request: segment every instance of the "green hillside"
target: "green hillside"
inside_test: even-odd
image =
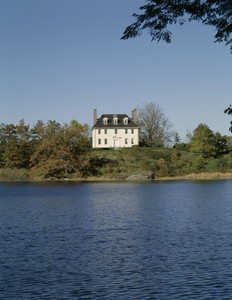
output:
[[[94,149],[89,153],[89,157],[92,168],[92,176],[98,176],[108,178],[123,179],[133,174],[152,172],[154,173],[155,178],[164,177],[170,177],[181,176],[193,173],[209,172],[207,173],[216,172],[224,172],[222,173],[232,172],[232,154],[230,153],[222,155],[216,158],[203,158],[202,155],[196,153],[192,153],[188,151],[178,151],[172,148],[162,148],[140,147],[135,147],[128,149],[115,150],[101,149]]]
[[[70,174],[59,173],[59,176],[46,174],[42,174],[40,169],[38,172],[33,169],[19,168],[0,168],[0,180],[41,180],[45,179],[52,180],[122,180],[126,179],[132,175],[140,174],[144,175],[153,174],[155,180],[163,177],[173,178],[190,174],[200,174],[204,172],[208,174],[217,172],[224,173],[232,173],[232,152],[227,153],[215,158],[203,158],[201,154],[193,153],[188,151],[178,150],[171,148],[164,148],[136,147],[116,150],[112,149],[90,149],[88,153],[83,156],[82,161],[85,161],[85,170],[81,172],[77,171]]]

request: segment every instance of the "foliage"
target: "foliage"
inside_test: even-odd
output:
[[[193,169],[198,172],[201,171],[203,171],[206,164],[206,163],[205,159],[201,156],[198,156],[194,163],[193,164]]]
[[[30,137],[29,126],[25,124],[23,118],[18,125],[8,124],[10,125],[1,124],[0,134],[1,152],[1,165],[6,167],[13,168],[29,168],[29,163],[30,157],[32,153],[32,149],[30,141]]]
[[[199,124],[197,128],[194,130],[194,134],[191,141],[190,146],[190,150],[191,152],[200,153],[204,156],[202,157],[216,156],[218,152],[218,148],[217,147],[214,133],[210,129],[206,124]]]
[[[230,104],[228,108],[224,110],[224,114],[225,113],[229,115],[231,115],[232,113],[232,107]],[[229,129],[232,133],[232,122],[231,120],[230,125],[231,125]]]
[[[192,132],[187,129],[186,131],[186,135],[187,143],[188,145],[191,141],[193,136]]]
[[[180,158],[181,154],[180,152],[176,151],[176,150],[175,148],[172,152],[171,159],[172,161],[176,161]]]
[[[177,150],[188,151],[189,151],[190,145],[191,144],[184,143],[180,143],[178,144],[174,144],[173,148]]]
[[[218,132],[216,132],[215,135],[215,144],[217,148],[217,154],[221,154],[228,153],[228,147],[227,143],[228,139],[227,136],[220,136],[222,135]]]
[[[0,180],[11,180],[15,179],[24,180],[44,178],[70,178],[75,179],[87,176],[100,176],[104,178],[123,179],[133,174],[138,174],[144,171],[154,173],[155,177],[166,176],[175,176],[201,172],[232,172],[232,157],[231,153],[227,153],[229,137],[222,136],[218,133],[213,134],[209,127],[207,130],[213,138],[216,154],[212,156],[212,152],[206,153],[199,152],[199,154],[193,153],[186,150],[189,145],[185,144],[176,144],[174,148],[148,147],[139,147],[125,148],[120,151],[97,149],[90,150],[89,133],[89,127],[86,125],[82,125],[75,121],[62,125],[54,121],[49,121],[44,125],[42,121],[38,121],[31,129],[21,120],[18,125],[8,124],[0,124]]]
[[[137,147],[132,149],[123,149],[120,151],[103,151],[102,149],[98,149],[98,151],[91,151],[90,154],[92,161],[95,160],[97,163],[97,168],[98,174],[104,177],[109,178],[125,178],[132,174],[136,174],[145,171],[149,171],[154,172],[156,177],[165,176],[175,176],[178,172],[177,168],[178,168],[177,164],[181,155],[178,151],[170,149],[164,149],[160,150],[160,148],[141,147]],[[117,170],[120,170],[120,174],[119,174]],[[102,164],[99,163],[102,161]]]
[[[232,147],[232,136],[226,136],[227,145],[228,147]]]
[[[181,139],[178,133],[179,132],[174,132],[173,136],[174,138],[174,142],[175,144],[179,144]]]
[[[173,149],[165,149],[146,147],[138,147],[135,149],[123,149],[120,151],[105,151],[101,149],[94,150],[89,152],[89,156],[92,162],[92,168],[96,162],[95,167],[96,171],[95,175],[107,178],[118,178],[122,179],[134,174],[138,174],[144,171],[150,171],[154,173],[156,178],[163,176],[176,176],[202,172],[228,172],[232,171],[232,156],[229,154],[221,154],[221,156],[217,158],[211,157],[207,157],[203,158],[201,154],[197,155],[191,152]]]
[[[208,162],[208,167],[207,167],[210,172],[225,172],[228,168],[229,167],[228,160],[227,161],[226,157],[223,156],[215,159],[210,159]]]
[[[172,126],[168,119],[164,114],[160,107],[156,104],[151,102],[152,103],[147,103],[142,107],[138,107],[138,124],[140,128],[140,139],[145,145],[158,147],[162,147],[167,144],[171,142],[171,139],[173,134],[171,130]]]
[[[30,176],[30,171],[27,169],[22,169],[24,168],[19,169],[5,168],[1,168],[0,171],[0,178],[1,182],[3,180],[9,181],[7,180],[28,180]]]
[[[0,124],[0,168],[20,169],[24,168],[28,169],[32,168],[32,174],[47,177],[62,177],[67,176],[71,173],[75,173],[79,172],[80,176],[83,176],[88,168],[89,162],[85,160],[84,156],[90,146],[89,139],[89,126],[85,124],[81,125],[76,121],[71,121],[70,125],[67,124],[61,125],[55,121],[48,121],[46,125],[41,121],[38,121],[30,130],[30,126],[25,124],[23,118],[17,125],[11,124]]]
[[[40,120],[38,120],[36,124],[33,127],[30,132],[31,138],[31,143],[34,151],[41,143],[45,132],[45,124]]]
[[[44,176],[45,177],[55,177],[59,178],[66,177],[70,174],[78,170],[82,175],[84,174],[88,164],[83,155],[85,154],[90,145],[88,140],[86,128],[78,123],[71,122],[70,125],[66,124],[62,126],[58,123],[54,121],[49,121],[46,126],[44,132],[42,136],[42,140],[40,144],[34,153],[31,158],[31,164],[33,167],[32,171]]]
[[[158,0],[146,0],[147,4],[140,7],[141,14],[133,14],[136,20],[136,22],[127,27],[123,34],[122,39],[129,39],[141,35],[143,30],[147,30],[151,36],[153,41],[154,40],[158,41],[163,40],[170,44],[171,40],[171,33],[169,29],[170,25],[177,24],[182,25],[187,21],[197,21],[201,22],[205,25],[209,25],[214,27],[216,32],[215,37],[215,42],[225,42],[227,45],[232,43],[231,33],[232,31],[232,9],[231,0],[218,1],[214,0],[206,0],[202,1],[190,0],[189,1],[183,0],[175,1],[177,0],[166,0],[162,1]],[[232,45],[230,49],[232,50]]]
[[[232,136],[226,136],[226,144],[228,152],[232,151]]]
[[[94,149],[88,153],[92,168],[96,170],[95,175],[106,179],[111,178],[118,178],[122,179],[134,174],[140,174],[144,171],[153,172],[156,178],[166,176],[170,177],[175,176],[180,176],[193,173],[206,172],[232,172],[232,155],[223,150],[220,156],[217,146],[216,149],[217,156],[206,155],[203,157],[202,153],[198,153],[186,151],[185,146],[190,146],[184,143],[184,150],[173,148],[136,147],[132,148],[124,149],[120,151],[107,151],[100,149]],[[218,134],[213,134],[215,145],[216,145],[216,141],[215,136]]]
[[[172,156],[173,151],[165,150],[155,150],[153,151],[152,151],[151,155],[152,159],[157,159],[155,160],[164,159],[166,161],[170,161],[170,160]]]
[[[165,160],[164,158],[160,158],[158,161],[159,170],[158,173],[160,177],[168,176],[170,173],[168,169],[168,165]]]

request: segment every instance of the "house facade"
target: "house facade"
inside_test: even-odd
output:
[[[98,110],[94,109],[93,114],[93,122],[94,124],[92,128],[92,148],[116,148],[131,147],[139,144],[139,127],[137,124],[137,112],[135,108],[132,112],[131,118],[124,114],[103,114],[98,120],[97,115],[97,111]]]

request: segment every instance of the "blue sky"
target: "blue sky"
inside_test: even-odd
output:
[[[201,123],[205,123],[214,131],[229,135],[229,123],[231,118],[222,112],[232,101],[232,56],[227,46],[214,43],[214,32],[212,28],[196,23],[173,27],[173,39],[171,44],[151,42],[147,34],[135,39],[126,41],[120,40],[125,27],[133,21],[132,15],[146,0],[97,0],[0,0],[0,123],[17,123],[23,118],[27,124],[35,124],[37,120],[55,120],[61,123],[74,119],[92,126],[92,110],[97,107],[99,117],[102,113],[125,113],[130,114],[133,109],[147,102],[155,102],[160,106],[173,125],[173,130],[177,131],[185,142],[186,131],[191,131]]]

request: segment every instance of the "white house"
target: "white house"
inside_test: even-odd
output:
[[[135,123],[137,123],[137,113],[136,109],[133,110],[131,118],[124,114],[103,114],[98,120],[97,115],[97,111],[98,110],[94,109],[93,114],[93,122],[94,124],[92,128],[92,148],[112,148],[131,147],[139,144],[139,126]]]

